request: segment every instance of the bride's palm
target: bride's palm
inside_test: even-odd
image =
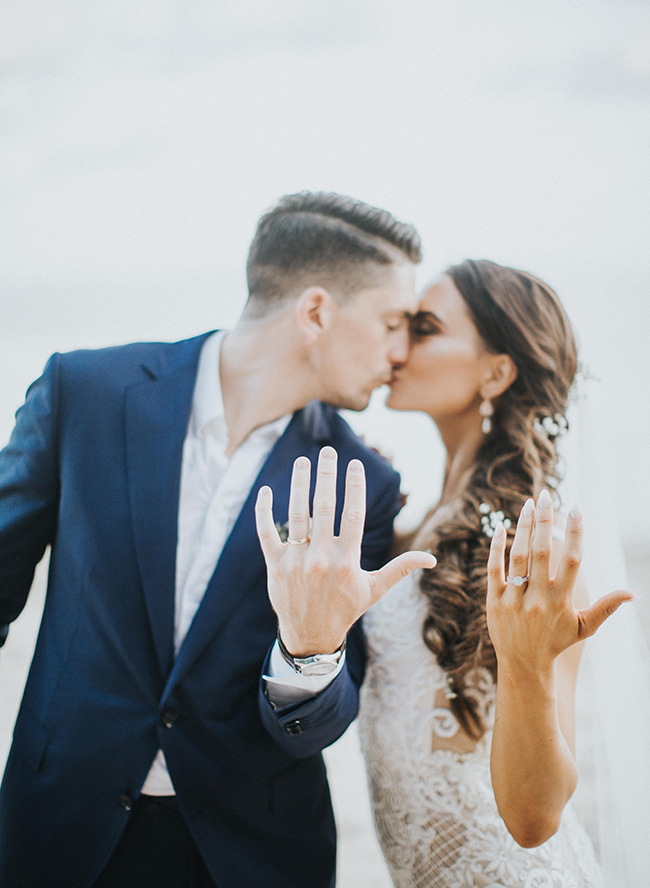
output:
[[[537,672],[551,667],[553,662],[564,650],[594,634],[601,624],[625,601],[633,598],[632,593],[622,590],[609,593],[584,610],[577,609],[574,604],[574,592],[581,564],[582,520],[578,510],[572,510],[568,517],[564,545],[558,571],[553,578],[550,573],[553,520],[553,508],[548,493],[542,492],[536,508],[532,500],[527,501],[520,516],[510,554],[508,576],[504,569],[506,541],[505,529],[501,528],[493,536],[488,563],[487,623],[501,669],[507,665],[515,671],[529,670]],[[525,579],[520,583],[510,581],[519,578]]]

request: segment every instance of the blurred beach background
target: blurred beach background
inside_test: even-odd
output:
[[[602,470],[594,480],[612,529],[623,540],[631,587],[645,597],[637,605],[647,628],[650,623],[650,432],[648,343],[650,338],[650,2],[646,0],[588,0],[531,2],[472,0],[142,0],[138,2],[4,0],[0,10],[0,441],[5,443],[25,391],[52,352],[154,339],[176,340],[235,323],[245,301],[244,260],[258,217],[283,194],[306,189],[344,192],[390,210],[419,229],[426,249],[419,283],[462,257],[486,258],[532,271],[557,289],[575,325],[589,382],[582,385],[596,423]],[[413,526],[439,490],[442,450],[432,427],[421,417],[387,412],[380,390],[365,413],[347,417],[369,442],[392,456],[410,498],[400,521]],[[354,728],[328,754],[341,833],[340,888],[387,888],[390,884],[371,829]],[[27,609],[11,631],[0,669],[0,766],[4,760],[42,604],[44,566]]]

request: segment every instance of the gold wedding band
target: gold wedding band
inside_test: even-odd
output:
[[[287,538],[286,542],[292,545],[300,545],[309,542],[311,538],[309,534],[308,536],[297,540],[292,539],[288,537]]]
[[[524,577],[518,576],[513,577],[507,576],[506,579],[506,583],[511,583],[516,586],[520,586],[529,581],[529,575]]]

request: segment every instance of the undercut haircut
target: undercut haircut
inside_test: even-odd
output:
[[[274,208],[261,217],[249,251],[247,263],[247,277],[249,293],[248,313],[260,316],[268,313],[289,297],[297,295],[308,286],[322,286],[342,301],[364,287],[373,285],[379,274],[396,260],[393,248],[401,252],[406,260],[417,264],[421,259],[421,244],[419,235],[412,225],[399,222],[388,212],[337,193],[303,192],[282,197]]]

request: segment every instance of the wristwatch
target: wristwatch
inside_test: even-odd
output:
[[[343,642],[339,649],[331,654],[316,654],[303,658],[295,657],[287,650],[278,632],[277,640],[280,653],[286,662],[293,668],[296,673],[307,676],[326,675],[336,670],[340,663],[344,652],[346,648],[346,638]]]

